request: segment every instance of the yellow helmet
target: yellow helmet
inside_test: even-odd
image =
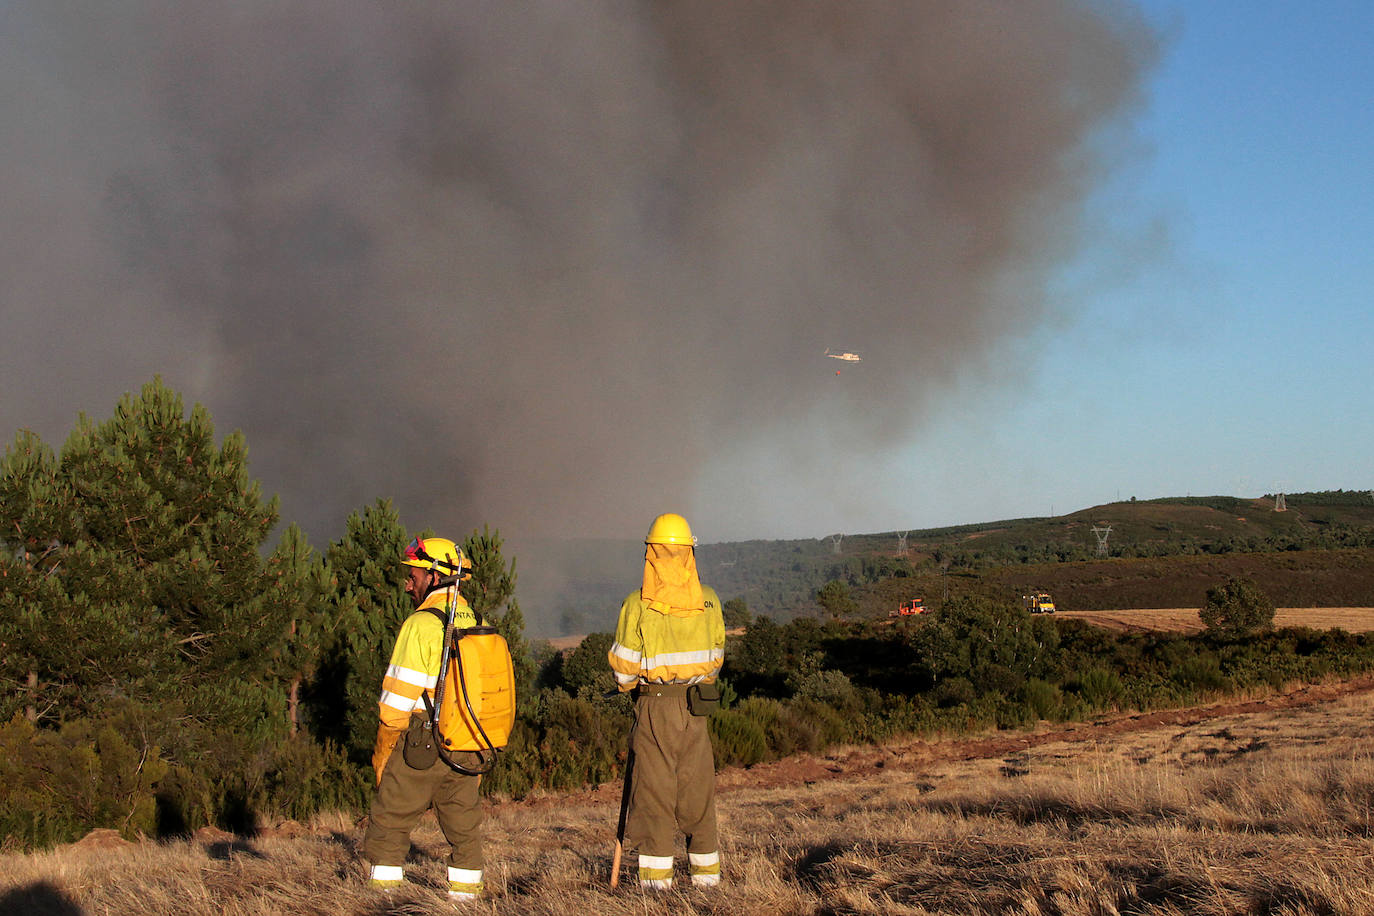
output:
[[[672,513],[666,513],[655,518],[650,527],[645,539],[645,544],[658,544],[689,545],[695,547],[697,542],[691,531],[687,521],[683,516]]]
[[[417,538],[410,542],[405,551],[402,561],[403,565],[435,570],[445,576],[455,574],[467,579],[471,575],[472,565],[459,546],[451,540],[439,537]]]

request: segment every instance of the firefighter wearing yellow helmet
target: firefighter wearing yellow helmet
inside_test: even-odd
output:
[[[694,553],[696,541],[685,518],[671,512],[655,518],[645,539],[645,562],[641,587],[630,593],[621,606],[615,640],[607,656],[619,689],[636,694],[635,720],[630,739],[624,842],[637,849],[641,887],[664,891],[672,886],[676,834],[686,834],[689,872],[694,886],[707,887],[719,885],[721,872],[714,798],[714,763],[706,716],[720,701],[716,680],[723,664],[725,635],[720,601],[714,590],[700,583]]]
[[[458,583],[471,576],[471,566],[460,547],[447,538],[419,536],[410,542],[400,561],[406,574],[405,590],[416,608],[402,625],[383,680],[379,704],[380,722],[373,758],[377,788],[362,849],[371,866],[371,884],[382,887],[402,884],[411,830],[431,805],[451,849],[448,859],[449,896],[456,901],[476,898],[483,888],[483,856],[480,831],[482,819],[479,796],[480,777],[459,773],[439,757],[427,727],[440,668],[447,606],[453,601],[455,628],[475,626],[476,617],[458,591]],[[475,764],[477,755],[461,752],[450,754],[461,764]]]

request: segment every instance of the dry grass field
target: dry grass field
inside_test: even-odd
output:
[[[606,887],[619,791],[613,785],[571,796],[488,804],[487,842],[489,898],[465,911],[498,914],[1019,914],[1290,914],[1294,916],[1374,913],[1374,678],[1185,710],[1109,717],[1065,727],[844,751],[721,774],[719,802],[727,885],[708,893],[684,889],[647,899],[628,878],[615,893]],[[190,842],[127,844],[98,838],[48,853],[0,855],[0,913],[63,916],[121,914],[412,914],[452,912],[441,896],[444,843],[431,819],[415,832],[409,885],[387,896],[365,888],[359,826],[349,817],[322,818],[305,830],[279,829],[252,838],[205,834]]]
[[[1200,632],[1203,628],[1196,608],[1172,608],[1168,609],[1140,609],[1101,611],[1060,611],[1057,616],[1064,618],[1077,618],[1105,628],[1122,631],[1164,630],[1178,632]],[[1302,626],[1320,629],[1342,628],[1350,632],[1374,631],[1374,607],[1318,607],[1314,608],[1277,608],[1274,623],[1275,627],[1295,627]]]

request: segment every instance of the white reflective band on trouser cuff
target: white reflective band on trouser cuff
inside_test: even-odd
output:
[[[477,900],[483,889],[483,872],[479,869],[465,869],[449,867],[447,871],[449,882],[449,891],[448,895],[451,900]]]
[[[715,887],[721,882],[719,851],[707,853],[697,854],[689,853],[689,860],[691,879],[694,886],[701,887]]]
[[[370,880],[374,882],[383,883],[394,883],[403,881],[404,877],[403,866],[390,866],[372,865],[370,873]]]
[[[639,875],[641,887],[648,889],[666,890],[671,888],[673,873],[673,856],[652,856],[640,854],[639,859]]]

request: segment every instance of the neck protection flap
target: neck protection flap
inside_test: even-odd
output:
[[[687,545],[647,544],[641,597],[647,606],[661,613],[677,616],[690,616],[704,611],[704,600],[696,566],[693,547]]]

